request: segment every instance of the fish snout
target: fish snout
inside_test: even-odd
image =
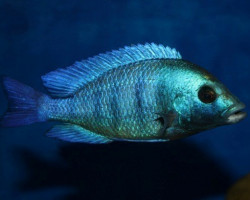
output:
[[[234,104],[227,109],[227,110],[222,113],[222,117],[224,118],[226,123],[229,124],[233,124],[238,122],[244,119],[247,115],[248,114],[244,111],[243,111],[246,106],[242,103],[237,103],[239,104]]]

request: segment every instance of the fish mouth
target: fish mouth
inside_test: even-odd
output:
[[[229,124],[233,124],[238,122],[244,119],[247,115],[248,114],[244,111],[242,110],[246,107],[245,106],[244,104],[240,104],[238,105],[234,105],[232,106],[228,109],[223,114],[226,120],[226,123]]]

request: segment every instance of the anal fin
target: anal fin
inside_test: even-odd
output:
[[[53,137],[66,141],[71,142],[82,143],[86,143],[99,144],[108,143],[112,142],[112,140],[104,136],[97,134],[85,129],[80,126],[71,124],[64,124],[60,125],[57,125],[52,128],[47,134],[47,136],[52,137]]]

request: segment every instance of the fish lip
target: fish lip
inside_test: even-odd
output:
[[[223,118],[226,119],[226,123],[229,124],[233,124],[238,122],[244,119],[247,115],[247,113],[242,110],[246,107],[245,106],[243,103],[239,104],[230,106],[227,110],[222,113]]]

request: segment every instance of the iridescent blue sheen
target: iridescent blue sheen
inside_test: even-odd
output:
[[[216,126],[238,122],[245,117],[245,113],[240,111],[245,107],[239,100],[228,91],[226,87],[208,72],[196,65],[182,59],[180,54],[174,49],[153,43],[128,47],[96,56],[76,63],[68,68],[54,70],[41,78],[51,94],[52,98],[36,92],[30,98],[20,95],[29,101],[37,103],[26,104],[26,109],[20,98],[16,98],[17,91],[10,86],[15,81],[6,81],[6,87],[10,100],[17,99],[14,104],[10,104],[12,111],[4,119],[5,125],[15,120],[14,116],[20,113],[30,119],[30,124],[36,121],[57,120],[66,123],[54,127],[47,135],[71,142],[102,143],[108,143],[114,140],[139,141],[166,141],[185,137]],[[202,100],[198,93],[204,86],[211,88],[214,99],[210,102]],[[202,98],[210,98],[211,93],[203,94]],[[22,88],[29,88],[28,86],[18,85]],[[18,104],[20,109],[15,110]],[[22,125],[19,119],[17,124]]]

